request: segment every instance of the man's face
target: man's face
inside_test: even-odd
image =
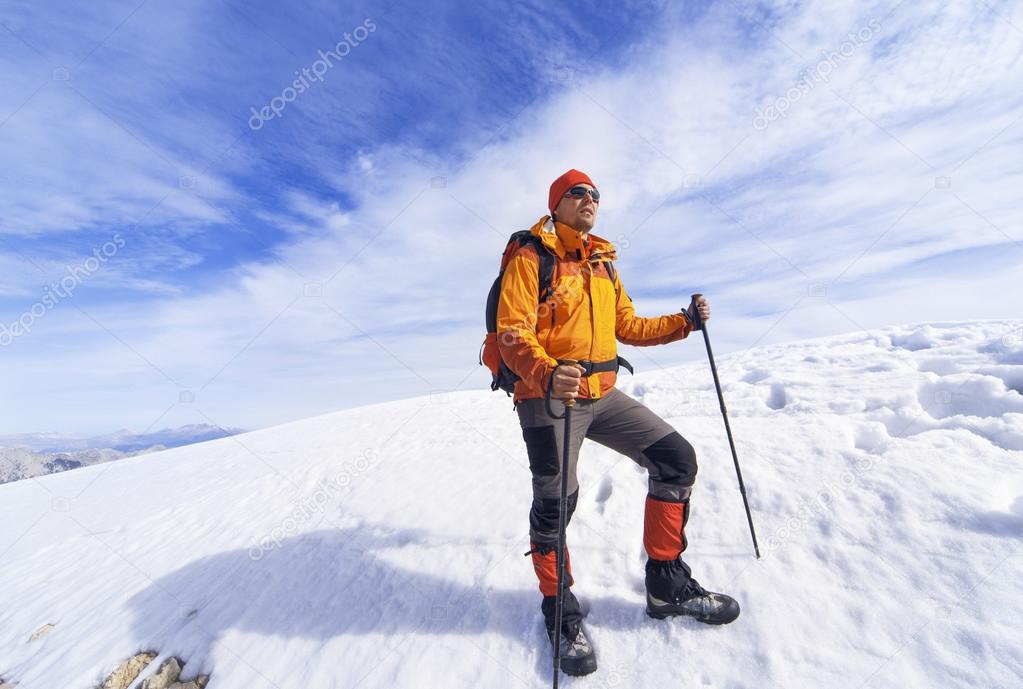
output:
[[[595,223],[599,203],[593,200],[592,196],[588,193],[578,198],[566,192],[555,209],[555,214],[557,221],[566,224],[583,233],[589,232]],[[572,188],[582,187],[587,190],[593,190],[592,186],[584,183],[576,185]]]

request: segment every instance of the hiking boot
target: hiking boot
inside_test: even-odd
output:
[[[561,670],[567,675],[580,676],[592,673],[597,669],[595,651],[582,626],[582,615],[579,602],[569,588],[564,589],[564,601],[562,627],[560,642],[561,653],[560,664]],[[545,596],[542,601],[541,610],[545,619],[545,627],[553,651],[556,604],[556,596]]]
[[[647,613],[652,618],[661,619],[671,616],[690,616],[703,623],[717,625],[730,623],[738,617],[740,612],[738,603],[732,598],[724,594],[707,591],[692,577],[690,567],[680,557],[675,560],[666,561],[648,560],[646,567]]]
[[[560,641],[561,652],[560,657],[560,668],[565,674],[573,676],[582,676],[595,672],[597,668],[596,658],[594,649],[581,624],[568,627],[564,624]],[[552,629],[548,629],[548,636],[553,649],[554,637]]]

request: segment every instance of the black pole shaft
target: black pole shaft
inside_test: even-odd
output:
[[[696,300],[703,295],[695,293],[692,298],[692,313],[696,314],[696,324],[702,331],[721,411],[741,494],[743,499],[746,514],[756,556],[759,560],[760,553],[747,495],[737,455],[721,386],[706,325],[700,318],[695,306]]]
[[[553,685],[554,689],[558,689],[560,670],[560,645],[562,626],[564,598],[566,526],[567,518],[567,494],[570,448],[571,442],[571,415],[574,399],[565,400],[564,421],[564,433],[562,457],[560,489],[557,554],[557,581],[554,644],[554,662]]]

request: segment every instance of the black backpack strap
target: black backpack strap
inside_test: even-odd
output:
[[[546,300],[550,295],[552,281],[556,262],[555,257],[530,230],[523,230],[512,233],[506,246],[505,253],[528,244],[534,245],[538,256],[538,304]],[[503,267],[491,287],[485,312],[487,332],[496,332],[496,314],[504,273]]]
[[[529,243],[533,244],[538,256],[538,304],[543,303],[551,295],[553,279],[556,263],[556,258],[540,239],[527,230],[519,232],[512,236],[520,236],[519,240],[522,245]]]
[[[608,260],[603,262],[604,263],[610,279],[614,285],[616,278],[616,270],[614,266],[613,261]]]

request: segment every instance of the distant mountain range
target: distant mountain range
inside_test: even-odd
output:
[[[124,429],[109,434],[94,436],[53,432],[49,433],[31,433],[0,436],[0,483],[30,478],[146,453],[205,441],[242,433],[243,429],[223,428],[206,424],[192,424],[175,428],[140,434]]]

